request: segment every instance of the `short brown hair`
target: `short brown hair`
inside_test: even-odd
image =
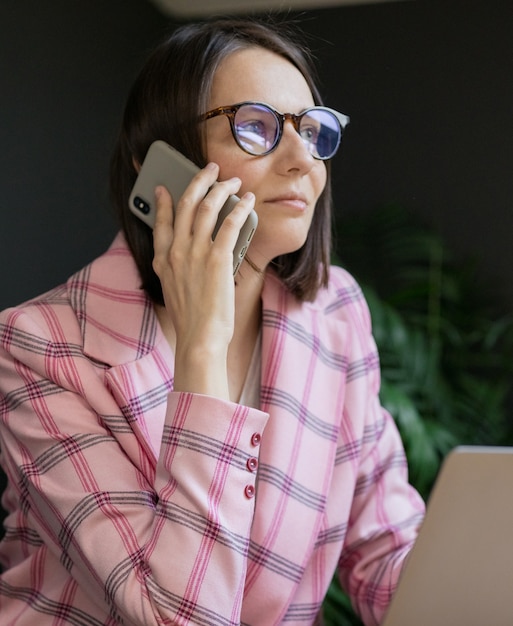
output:
[[[222,60],[237,50],[252,47],[261,47],[282,56],[300,70],[310,88],[315,104],[323,104],[314,79],[315,75],[309,52],[285,26],[252,19],[230,19],[224,18],[180,27],[156,47],[140,71],[130,91],[123,116],[122,125],[111,160],[110,186],[112,201],[128,243],[140,273],[143,287],[154,302],[164,304],[160,282],[152,268],[153,244],[151,230],[128,211],[128,199],[137,175],[133,161],[142,162],[151,143],[158,139],[168,142],[201,167],[206,166],[204,128],[197,120],[207,109],[214,75]],[[289,289],[301,300],[312,300],[320,287],[327,285],[331,250],[331,192],[329,163],[325,163],[329,171],[326,186],[318,201],[308,236],[304,245],[297,251],[273,259],[273,268]]]

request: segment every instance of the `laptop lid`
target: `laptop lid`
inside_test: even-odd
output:
[[[449,453],[443,463],[428,502],[426,515],[417,540],[406,564],[385,620],[382,626],[511,626],[513,622],[513,448],[495,447],[473,447],[461,446]]]

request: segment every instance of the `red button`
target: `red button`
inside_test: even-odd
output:
[[[249,500],[255,496],[255,488],[253,485],[249,484],[245,487],[244,493]]]
[[[260,444],[261,440],[261,434],[257,432],[256,432],[252,435],[251,439],[251,443],[253,446],[257,446]]]
[[[247,460],[246,464],[249,471],[254,472],[257,470],[258,466],[258,459],[255,457],[251,457]]]

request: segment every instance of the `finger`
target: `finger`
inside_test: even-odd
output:
[[[227,249],[232,253],[242,228],[251,211],[255,205],[255,195],[251,192],[246,192],[232,210],[224,219],[220,226],[212,245],[221,249]]]
[[[222,182],[216,182],[212,187],[208,193],[199,204],[194,221],[193,230],[198,241],[202,241],[210,244],[215,227],[223,208],[231,196],[238,192],[242,183],[239,178],[235,177]]]
[[[153,232],[154,249],[155,255],[166,252],[173,238],[173,205],[171,196],[164,186],[158,186],[155,190],[155,201],[156,207],[155,220]]]
[[[206,167],[201,170],[194,176],[181,197],[177,200],[175,208],[175,219],[174,228],[177,237],[183,237],[188,238],[192,231],[198,207],[207,194],[209,190],[215,182],[218,176],[219,168],[216,163],[209,163]]]

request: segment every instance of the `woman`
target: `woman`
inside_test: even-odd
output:
[[[4,624],[256,624],[314,624],[335,569],[366,624],[378,624],[383,616],[423,514],[423,502],[407,482],[404,452],[392,418],[378,405],[379,367],[367,308],[355,281],[340,268],[330,268],[330,221],[329,158],[335,153],[346,118],[337,113],[336,142],[328,149],[320,140],[325,109],[309,109],[322,105],[305,52],[279,29],[258,22],[221,20],[181,28],[155,50],[131,90],[112,164],[112,193],[123,230],[105,254],[52,292],[3,314],[0,320],[1,449],[9,483],[3,502],[9,512],[0,557],[5,569],[0,581],[0,611]],[[127,210],[128,196],[150,143],[158,138],[167,141],[203,168],[175,206],[165,188],[156,188],[157,216],[154,234]],[[232,250],[239,230],[253,207],[260,218],[248,255],[234,281],[232,274]],[[211,234],[219,210],[230,193],[242,198],[212,243]]]

